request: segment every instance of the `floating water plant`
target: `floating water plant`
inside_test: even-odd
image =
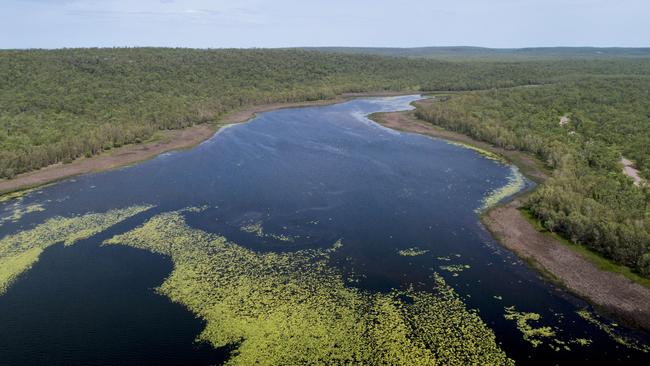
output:
[[[26,206],[22,206],[21,203],[22,197],[17,199],[19,200],[12,205],[12,209],[6,209],[7,211],[11,211],[11,214],[7,216],[0,219],[0,226],[6,222],[10,221],[13,222],[17,222],[26,214],[45,211],[45,210],[42,204],[31,204]]]
[[[271,238],[279,241],[288,242],[294,242],[294,238],[281,234],[265,233],[262,226],[262,222],[254,222],[241,227],[240,229],[241,231],[253,234],[261,238]]]
[[[505,162],[505,160],[499,155],[490,151],[465,143],[454,141],[445,140],[445,143],[446,142],[452,145],[458,146],[475,151],[484,157],[493,160],[501,162]]]
[[[447,265],[439,266],[440,269],[452,273],[452,276],[456,277],[462,272],[467,269],[471,268],[470,265],[464,264],[457,264],[453,265]]]
[[[416,256],[420,256],[425,254],[429,252],[429,250],[424,250],[417,247],[411,247],[413,248],[408,248],[400,250],[398,252],[400,256],[407,256],[411,257]]]
[[[536,313],[516,311],[514,306],[504,308],[506,312],[504,316],[507,320],[512,320],[516,321],[517,327],[522,333],[525,340],[529,342],[535,347],[536,347],[543,343],[543,339],[546,338],[554,337],[556,333],[551,327],[547,326],[535,327],[530,324],[531,321],[539,321],[542,317]]]
[[[615,328],[616,324],[609,325],[602,321],[595,315],[586,309],[582,309],[577,311],[578,315],[585,320],[598,328],[604,332],[612,339],[616,342],[631,349],[633,349],[644,352],[650,352],[650,346],[642,343],[632,338],[627,337],[618,333]]]
[[[436,290],[432,293],[410,290],[374,293],[348,287],[341,272],[329,264],[331,255],[341,246],[340,241],[327,249],[274,253],[259,253],[230,242],[217,235],[189,227],[179,211],[157,215],[140,227],[107,240],[106,244],[122,244],[171,256],[175,269],[157,291],[182,304],[206,321],[206,327],[198,337],[216,346],[237,345],[228,364],[402,364],[406,365],[463,364],[513,364],[496,344],[494,333],[481,321],[476,312],[467,310],[457,294],[436,274],[433,278]]]
[[[507,179],[507,184],[504,186],[494,190],[491,192],[483,199],[481,207],[476,211],[479,212],[486,210],[494,206],[504,199],[522,190],[525,186],[525,179],[516,166],[510,166],[510,173]]]
[[[575,339],[571,342],[581,346],[587,346],[591,344],[592,342],[592,340],[584,338],[577,338]]]
[[[4,293],[10,285],[19,275],[27,270],[37,261],[39,256],[44,249],[59,242],[63,242],[67,245],[71,245],[78,241],[94,235],[127,218],[149,209],[152,206],[135,206],[129,208],[109,211],[105,213],[91,213],[80,216],[68,217],[54,217],[31,229],[7,236],[0,240],[0,294]]]
[[[194,207],[189,207],[183,210],[186,212],[199,213],[200,213],[208,209],[209,207],[208,205],[204,205],[202,206]]]

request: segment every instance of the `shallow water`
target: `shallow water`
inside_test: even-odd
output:
[[[207,206],[204,211],[186,213],[189,225],[222,235],[236,243],[260,251],[291,251],[299,249],[327,247],[340,238],[344,244],[333,261],[357,281],[354,285],[373,292],[411,286],[425,290],[430,287],[432,271],[439,272],[471,308],[478,309],[483,320],[493,329],[504,351],[517,361],[566,364],[586,360],[627,363],[646,359],[648,355],[619,344],[575,313],[587,304],[543,281],[521,261],[499,247],[479,222],[477,212],[486,196],[508,183],[512,167],[483,157],[475,151],[422,136],[388,130],[366,119],[368,113],[407,109],[416,96],[356,100],[331,106],[290,109],[264,113],[249,123],[228,127],[192,150],[165,154],[134,167],[83,176],[32,192],[21,201],[0,204],[1,216],[10,216],[16,205],[42,204],[45,211],[25,213],[17,223],[7,219],[0,227],[0,237],[33,226],[53,216],[100,212],[144,203],[157,206],[72,247],[54,246],[0,298],[0,364],[203,364],[219,362],[227,358],[228,350],[217,350],[192,342],[204,325],[184,308],[153,292],[172,269],[169,259],[125,247],[99,247],[102,240],[140,225],[154,214],[194,206]],[[571,351],[552,349],[547,343],[534,347],[524,340],[514,321],[503,318],[507,306],[515,306],[518,311],[539,313],[541,321],[530,324],[556,327],[557,339],[567,342],[579,337],[593,341],[589,346],[570,345]],[[399,251],[411,248],[425,252],[417,256],[402,256]],[[618,325],[620,333],[645,338]]]

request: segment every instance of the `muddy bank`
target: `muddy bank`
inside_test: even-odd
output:
[[[534,266],[543,271],[548,273],[570,291],[593,302],[599,309],[607,314],[615,316],[631,325],[650,330],[650,289],[633,282],[619,274],[601,270],[586,258],[568,248],[551,237],[537,230],[522,214],[519,210],[521,204],[520,200],[515,200],[507,204],[489,211],[483,218],[483,222],[498,240],[503,245],[524,259],[532,261]]]
[[[574,251],[552,237],[538,230],[525,218],[520,210],[521,197],[507,204],[495,208],[484,214],[481,220],[503,246],[504,246],[522,258],[572,292],[594,304],[598,309],[609,315],[613,315],[631,325],[650,331],[650,289],[632,281],[619,274],[602,270],[582,255]],[[499,154],[520,168],[521,172],[538,183],[543,183],[548,177],[550,173],[539,160],[527,153],[502,149],[473,139],[467,136],[440,128],[417,118],[413,111],[403,112],[379,113],[370,117],[386,127],[407,132],[412,132],[468,144]],[[423,100],[415,103],[432,103],[434,100]]]

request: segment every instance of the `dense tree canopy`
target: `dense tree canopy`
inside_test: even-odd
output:
[[[0,178],[36,169],[56,162],[69,161],[81,156],[91,156],[107,149],[148,139],[158,130],[180,128],[195,124],[214,121],[228,111],[252,104],[312,100],[330,98],[343,92],[377,91],[468,90],[552,82],[558,78],[579,74],[609,74],[613,73],[646,74],[650,71],[648,64],[636,59],[622,60],[582,60],[518,62],[456,62],[361,55],[346,55],[297,50],[207,50],[138,48],[134,49],[92,49],[0,51]]]
[[[612,77],[586,77],[564,81],[548,85],[464,93],[420,109],[416,112],[423,119],[508,149],[519,149],[533,152],[546,161],[554,170],[553,176],[528,199],[526,206],[548,229],[561,233],[574,242],[581,243],[621,264],[627,265],[645,276],[650,276],[650,188],[636,186],[624,175],[619,162],[622,156],[634,160],[646,180],[650,175],[650,76],[616,76]],[[563,116],[567,118],[564,123],[559,123]]]

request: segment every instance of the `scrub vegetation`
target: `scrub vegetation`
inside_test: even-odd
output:
[[[345,286],[345,277],[328,262],[341,245],[339,241],[327,249],[306,250],[284,253],[258,253],[236,244],[228,242],[223,237],[189,227],[179,211],[160,214],[136,229],[109,239],[104,244],[122,244],[170,256],[174,263],[174,271],[158,290],[176,302],[183,304],[208,323],[199,337],[217,347],[236,346],[228,364],[407,364],[411,365],[454,364],[514,364],[496,344],[494,334],[481,320],[475,311],[468,310],[451,287],[437,273],[432,276],[433,292],[423,292],[410,288],[394,290],[388,293],[373,293]]]
[[[650,176],[650,77],[622,73],[617,76],[577,76],[548,85],[461,93],[439,101],[420,105],[416,113],[419,118],[447,129],[462,133],[505,149],[518,149],[533,153],[554,170],[552,177],[526,199],[525,207],[547,230],[558,233],[574,243],[580,244],[618,264],[626,266],[646,278],[650,277],[650,186],[637,186],[623,171],[620,161],[623,156],[633,161],[646,181]]]
[[[37,262],[39,255],[49,246],[62,242],[66,245],[71,245],[79,241],[90,237],[126,219],[151,208],[151,206],[135,206],[124,209],[113,210],[103,213],[89,213],[84,215],[71,217],[54,217],[31,229],[3,237],[0,241],[0,295],[4,293],[15,279]]]

